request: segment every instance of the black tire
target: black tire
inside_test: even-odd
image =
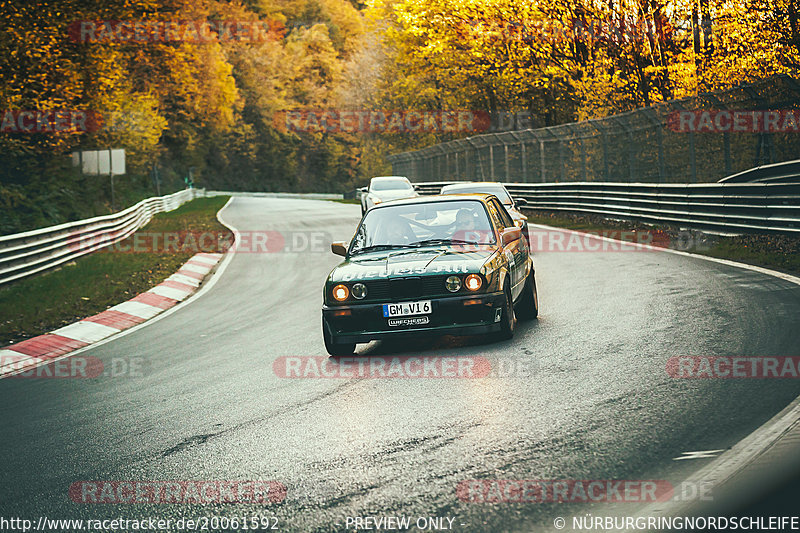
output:
[[[496,340],[509,340],[513,337],[514,333],[516,319],[514,311],[510,282],[506,280],[504,291],[506,299],[501,318],[501,330],[496,335]]]
[[[536,319],[538,316],[538,296],[535,279],[535,274],[533,270],[531,270],[524,287],[523,292],[517,304],[517,313],[520,318],[527,319]]]
[[[354,353],[356,345],[355,343],[337,343],[334,337],[330,334],[328,326],[323,318],[323,325],[322,323],[324,341],[327,353],[332,356],[348,356]]]

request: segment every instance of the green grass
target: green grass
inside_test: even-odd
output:
[[[762,234],[748,234],[730,237],[701,234],[700,246],[692,246],[684,251],[760,266],[793,274],[800,274],[800,238],[780,235]],[[677,237],[680,229],[668,226],[651,226],[633,221],[608,220],[596,215],[572,214],[558,212],[532,211],[525,210],[529,224],[540,224],[587,232],[598,233],[613,231],[661,231],[676,237],[673,242],[682,242]]]
[[[155,251],[132,253],[120,253],[107,249],[84,257],[47,273],[19,281],[0,289],[0,307],[3,311],[0,321],[0,347],[48,332],[104,310],[151,288],[171,275],[199,250],[172,251],[168,253]],[[228,196],[196,199],[171,212],[158,214],[138,234],[190,231],[195,232],[220,232],[229,236],[229,231],[216,220],[216,214],[227,201]],[[217,252],[217,249],[205,248],[201,251]],[[124,244],[134,242],[129,238]]]
[[[737,237],[722,237],[710,250],[699,250],[695,252],[714,257],[722,258],[765,267],[793,274],[800,274],[800,250],[799,239],[765,236],[759,239],[755,239],[751,236],[741,236]]]
[[[329,201],[347,204],[360,204],[360,200],[358,199],[331,199],[327,201]]]
[[[528,224],[538,224],[547,225],[586,232],[600,232],[614,230],[630,230],[637,225],[632,222],[627,222],[599,219],[578,215],[572,216],[560,213],[548,213],[539,211],[531,213],[526,210],[525,213],[528,218]]]

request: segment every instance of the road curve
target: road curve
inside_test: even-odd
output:
[[[0,379],[0,411],[3,420],[0,498],[4,516],[64,518],[172,517],[275,515],[282,529],[293,531],[345,531],[346,516],[450,516],[455,531],[528,531],[590,508],[584,504],[480,504],[458,501],[457,483],[470,479],[680,479],[709,460],[672,461],[685,451],[726,449],[758,427],[800,394],[797,380],[677,380],[665,372],[667,358],[680,355],[800,356],[800,287],[766,275],[698,259],[659,252],[542,253],[535,256],[541,313],[539,321],[519,324],[513,341],[492,344],[477,338],[444,338],[414,342],[361,344],[359,355],[482,356],[494,365],[525,364],[528,376],[471,379],[280,379],[272,370],[278,356],[325,356],[320,327],[321,285],[338,258],[328,251],[316,249],[292,253],[237,253],[212,289],[159,321],[81,353],[107,362],[134,358],[144,362],[142,376],[93,379]],[[67,497],[68,486],[79,480],[234,480],[277,480],[289,488],[285,502],[277,505],[76,504]],[[359,218],[359,206],[312,200],[237,197],[224,212],[224,220],[241,231],[266,231],[336,240],[349,239]]]

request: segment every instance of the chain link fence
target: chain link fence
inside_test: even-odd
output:
[[[543,128],[481,135],[434,145],[421,150],[388,156],[395,175],[407,176],[411,181],[422,182],[457,180],[481,180],[526,183],[569,182],[614,182],[681,183],[715,182],[734,173],[765,164],[799,158],[800,154],[800,131],[789,126],[768,128],[748,127],[749,131],[725,130],[712,122],[712,130],[686,131],[695,127],[681,129],[680,114],[687,111],[708,111],[712,113],[728,110],[728,122],[734,111],[746,112],[780,110],[797,118],[800,107],[800,82],[785,75],[728,90],[660,103],[649,107],[600,119]]]

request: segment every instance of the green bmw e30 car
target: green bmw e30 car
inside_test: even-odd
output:
[[[333,252],[346,259],[331,271],[325,284],[322,326],[326,349],[330,355],[351,355],[357,343],[400,336],[491,334],[502,340],[513,337],[516,317],[535,318],[539,314],[534,268],[527,242],[521,236],[521,232],[494,194],[458,194],[415,198],[377,205],[364,215],[351,243],[334,242],[331,246]]]

